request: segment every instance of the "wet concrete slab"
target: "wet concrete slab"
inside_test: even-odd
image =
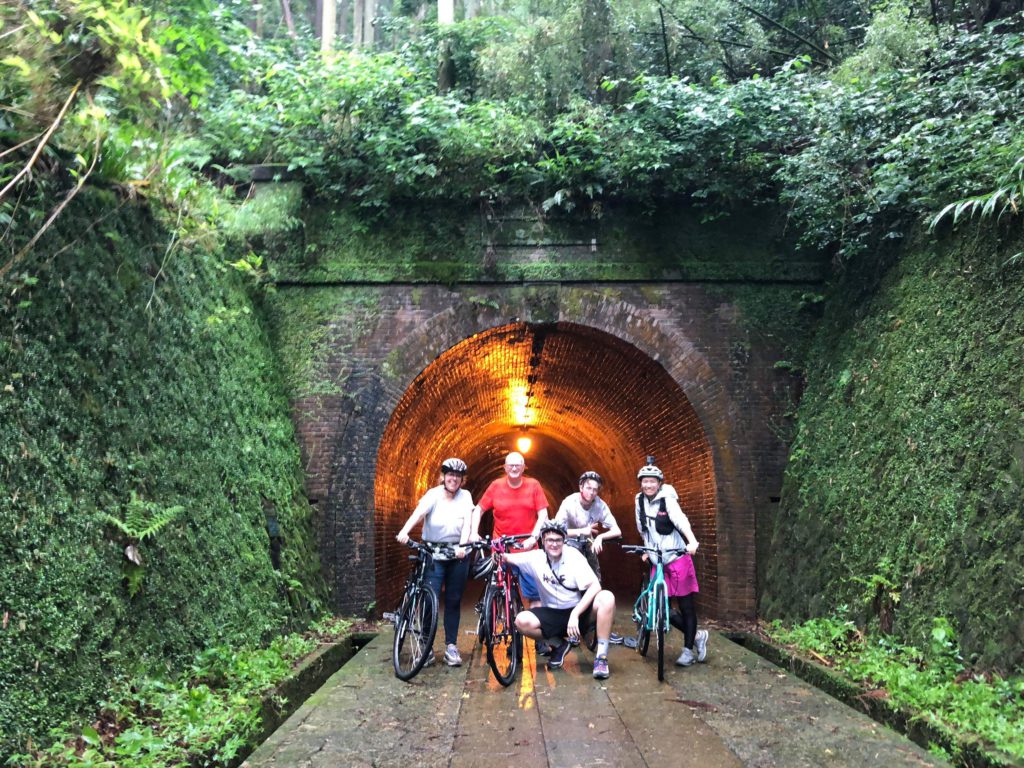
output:
[[[526,640],[522,668],[512,686],[503,689],[491,676],[483,649],[465,628],[476,626],[472,609],[464,609],[460,647],[465,665],[452,669],[440,663],[424,670],[409,684],[395,679],[391,665],[391,631],[385,630],[340,670],[244,763],[248,768],[346,766],[548,766],[558,768],[581,766],[672,766],[700,768],[834,766],[933,766],[945,764],[908,740],[731,641],[712,632],[707,663],[678,669],[673,663],[682,646],[679,632],[669,634],[666,680],[658,684],[653,653],[645,659],[624,646],[612,646],[609,656],[612,674],[608,680],[595,680],[591,674],[593,655],[584,649],[571,650],[563,669],[551,671]],[[619,630],[628,630],[627,615],[620,611]]]

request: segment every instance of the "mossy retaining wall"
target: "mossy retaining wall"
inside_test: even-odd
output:
[[[86,189],[19,271],[8,276],[0,302],[0,724],[0,755],[6,755],[74,714],[91,714],[115,677],[152,666],[171,668],[211,643],[258,643],[326,603],[309,508],[304,497],[298,453],[278,370],[242,279],[215,254],[180,247],[142,205],[124,205],[111,194]],[[141,541],[137,535],[165,513],[170,520]],[[271,533],[280,547],[279,570],[272,563]],[[142,566],[133,565],[125,553],[134,544]],[[136,535],[123,532],[110,518],[119,520]]]

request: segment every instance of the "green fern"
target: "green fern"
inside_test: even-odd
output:
[[[990,192],[951,203],[942,209],[931,222],[930,228],[933,229],[952,212],[954,225],[964,216],[972,217],[977,214],[984,218],[995,216],[1000,219],[1007,212],[1018,214],[1024,204],[1024,157],[1020,157],[1015,163],[997,188]]]
[[[130,500],[127,506],[123,520],[106,513],[102,513],[102,518],[116,527],[129,538],[137,542],[141,542],[150,538],[173,521],[184,511],[184,507],[179,505],[163,508],[152,502],[142,500],[133,492]]]

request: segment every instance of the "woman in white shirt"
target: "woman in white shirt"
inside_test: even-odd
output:
[[[462,661],[457,645],[462,598],[468,575],[469,562],[464,548],[458,545],[467,543],[469,537],[471,516],[474,505],[470,493],[462,487],[468,467],[460,458],[450,458],[441,463],[441,484],[430,489],[425,493],[396,537],[399,543],[406,544],[413,527],[423,520],[422,541],[429,543],[445,543],[455,545],[456,559],[447,559],[435,555],[427,580],[439,598],[444,584],[444,626],[446,649],[444,659],[449,666],[460,666]],[[431,651],[428,664],[434,659]]]

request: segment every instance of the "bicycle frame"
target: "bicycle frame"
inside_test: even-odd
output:
[[[671,630],[669,601],[664,573],[664,559],[666,555],[686,553],[686,549],[676,549],[662,550],[655,548],[632,545],[623,545],[622,550],[639,554],[649,554],[654,575],[647,579],[647,583],[634,604],[633,619],[639,631],[637,649],[642,656],[646,656],[650,636],[654,634],[657,640],[658,660],[658,680],[664,680],[664,665],[665,635]]]
[[[480,625],[485,633],[483,641],[487,648],[488,662],[498,682],[504,686],[510,685],[515,676],[521,652],[522,638],[515,624],[517,606],[521,606],[521,602],[517,576],[503,557],[513,543],[529,538],[529,534],[514,536],[504,536],[487,542],[494,562],[494,568],[489,582],[485,590]]]
[[[408,557],[416,562],[410,573],[397,611],[389,617],[395,622],[395,637],[392,654],[395,673],[398,678],[408,681],[422,669],[430,653],[437,625],[438,611],[437,596],[427,582],[428,569],[435,555],[441,552],[454,557],[454,551],[450,545],[426,544],[410,541],[406,544],[417,553]]]

